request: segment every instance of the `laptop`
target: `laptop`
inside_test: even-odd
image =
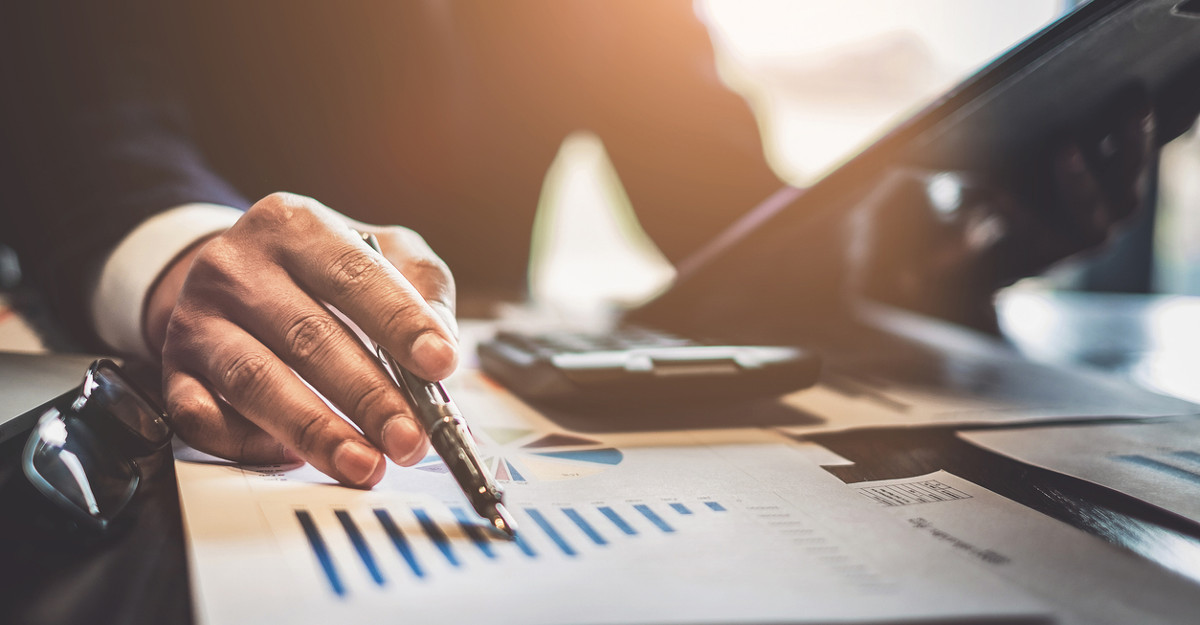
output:
[[[813,384],[831,357],[861,371],[863,357],[876,357],[885,343],[905,355],[892,363],[926,361],[928,376],[945,378],[946,364],[925,350],[865,328],[847,295],[848,263],[843,230],[886,177],[903,168],[982,174],[998,180],[1021,180],[1033,154],[1042,154],[1065,136],[1088,136],[1127,93],[1145,94],[1154,104],[1162,135],[1182,130],[1200,104],[1200,37],[1200,0],[1093,0],[1078,7],[1014,47],[805,190],[781,189],[681,264],[674,285],[656,299],[623,315],[614,341],[605,336],[535,335],[506,331],[478,348],[483,371],[528,399],[570,405],[747,397],[783,393]],[[687,346],[721,347],[722,351],[687,358]],[[769,350],[743,357],[737,349]]]

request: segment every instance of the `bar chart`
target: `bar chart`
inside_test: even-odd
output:
[[[959,555],[920,548],[910,529],[891,519],[871,516],[879,507],[810,464],[788,443],[664,444],[678,439],[655,435],[640,441],[611,437],[606,446],[550,445],[525,449],[620,449],[621,461],[586,479],[531,479],[509,482],[506,503],[519,528],[517,541],[504,538],[477,516],[448,475],[391,465],[387,476],[371,492],[340,487],[307,466],[270,473],[217,465],[176,463],[190,489],[183,493],[192,524],[203,523],[208,549],[194,554],[203,582],[199,591],[209,623],[310,622],[356,622],[471,623],[503,614],[502,622],[529,625],[644,622],[755,622],[834,621],[851,611],[857,620],[956,616],[985,604],[1001,613],[1029,615],[1030,606],[959,561]],[[555,434],[552,427],[514,442],[512,450]],[[208,597],[245,597],[236,604],[208,601]],[[775,476],[802,482],[801,486],[763,478]],[[955,593],[944,592],[949,579],[955,584]]]
[[[318,570],[328,591],[342,598],[352,594],[353,579],[382,588],[391,584],[427,581],[489,562],[534,561],[550,558],[570,560],[584,558],[596,550],[610,548],[648,534],[662,536],[684,531],[703,516],[729,514],[730,508],[718,500],[702,499],[685,501],[628,502],[575,505],[515,507],[522,530],[514,541],[501,537],[470,510],[457,505],[341,507],[291,507],[290,512],[274,511],[275,522],[289,522],[303,533],[311,566]],[[385,573],[384,561],[403,563]]]
[[[503,537],[478,517],[438,459],[429,456],[410,468],[389,464],[384,477],[370,490],[347,489],[309,465],[239,467],[182,460],[176,463],[197,589],[198,623],[312,622],[513,623],[544,625],[579,623],[819,622],[874,619],[945,620],[986,607],[989,614],[1029,615],[1036,608],[959,562],[958,556],[913,544],[911,529],[877,513],[878,505],[848,489],[800,452],[789,438],[760,430],[573,433],[498,391],[461,381],[452,391],[472,420],[473,430],[493,476],[504,482],[507,506],[519,528],[517,541]]]

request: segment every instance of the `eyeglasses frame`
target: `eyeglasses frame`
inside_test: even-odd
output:
[[[121,420],[110,415],[106,416],[112,423],[120,426],[124,432],[146,443],[149,450],[136,458],[124,453],[117,453],[120,460],[130,466],[132,478],[125,492],[121,494],[121,506],[112,516],[116,518],[133,497],[143,478],[137,458],[148,456],[160,450],[170,442],[172,435],[165,412],[137,384],[132,381],[119,364],[109,358],[99,358],[91,364],[75,397],[65,411],[53,406],[39,418],[23,451],[22,458],[22,470],[37,491],[51,500],[61,509],[68,511],[76,520],[103,531],[111,524],[112,519],[94,516],[83,510],[62,493],[34,468],[34,455],[37,446],[33,442],[44,422],[53,419],[65,420],[70,416],[82,419],[84,411],[92,400],[92,393],[98,386],[96,378],[102,368],[120,378],[127,390],[135,394],[146,406],[150,407],[163,427],[164,435],[161,439],[152,440],[131,429]]]

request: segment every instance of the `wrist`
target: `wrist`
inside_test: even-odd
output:
[[[142,338],[152,354],[158,359],[165,341],[167,327],[172,313],[178,300],[193,261],[207,243],[220,234],[218,233],[199,239],[176,256],[163,270],[152,284],[145,300],[142,315]]]
[[[168,268],[176,266],[182,255],[205,238],[228,229],[241,217],[242,211],[234,208],[209,204],[196,203],[176,206],[149,217],[122,238],[100,265],[97,278],[89,296],[92,319],[97,337],[106,345],[108,352],[151,361],[157,359],[148,345],[145,322],[151,288],[164,278]]]

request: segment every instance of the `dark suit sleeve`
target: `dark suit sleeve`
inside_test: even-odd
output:
[[[188,136],[185,110],[172,87],[170,69],[155,38],[168,35],[170,27],[154,30],[137,28],[145,8],[123,7],[106,3],[6,2],[0,16],[6,93],[0,129],[4,155],[0,201],[4,240],[17,251],[26,283],[45,293],[50,308],[80,340],[96,345],[86,300],[102,260],[121,238],[147,217],[171,207],[192,202],[207,202],[243,208],[249,204],[225,182],[210,172]]]

